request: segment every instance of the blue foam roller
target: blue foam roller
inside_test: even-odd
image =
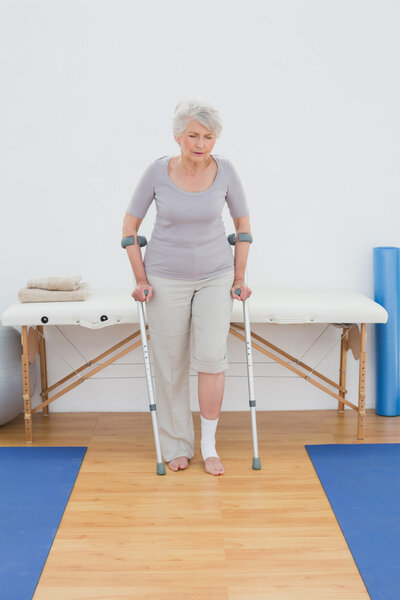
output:
[[[375,247],[373,251],[374,273],[374,299],[388,311],[388,320],[386,324],[375,324],[376,395],[376,414],[384,416],[396,416],[400,414],[399,360],[400,356],[399,326],[400,320],[400,300],[399,247]]]

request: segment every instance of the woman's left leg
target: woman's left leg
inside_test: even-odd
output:
[[[201,451],[205,465],[205,470],[211,474],[216,475],[221,475],[225,471],[215,447],[215,436],[223,398],[225,377],[225,372],[217,373],[206,373],[198,372],[198,394],[200,409],[201,431]]]
[[[192,316],[194,348],[191,367],[198,373],[198,393],[200,409],[202,435],[201,448],[206,471],[214,475],[224,474],[224,468],[215,449],[215,434],[223,399],[225,379],[225,371],[228,367],[227,356],[227,338],[229,331],[233,302],[230,292],[234,277],[234,270],[217,277],[208,279],[201,282],[195,292],[192,305]]]
[[[215,373],[198,372],[198,394],[200,410],[201,415],[206,418],[212,420],[218,418],[220,414],[223,399],[225,382],[225,371],[219,373]]]

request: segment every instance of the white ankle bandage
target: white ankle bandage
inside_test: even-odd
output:
[[[200,415],[201,419],[201,453],[204,460],[210,457],[215,457],[219,458],[215,448],[215,435],[218,422],[219,418],[212,420],[207,419]]]

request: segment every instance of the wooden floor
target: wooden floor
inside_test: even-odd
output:
[[[199,414],[195,412],[196,455],[187,471],[156,476],[156,462],[150,415],[146,413],[55,413],[46,418],[39,414],[34,416],[34,445],[80,445],[89,447],[33,600],[125,600],[130,599],[195,600],[364,600],[369,598],[352,557],[304,447],[305,444],[338,443],[356,443],[356,414],[348,409],[342,417],[333,411],[259,412],[257,416],[262,471],[251,470],[252,455],[250,413],[222,412],[217,432],[217,448],[226,468],[225,476],[214,477],[204,472],[199,450]],[[368,410],[365,442],[400,442],[400,418],[379,417]],[[23,418],[1,427],[0,443],[5,446],[24,445]]]

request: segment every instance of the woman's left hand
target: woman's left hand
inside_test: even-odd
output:
[[[231,295],[234,299],[238,300],[243,301],[247,298],[252,294],[252,290],[243,282],[245,281],[236,280],[231,288]],[[236,294],[235,291],[240,289],[240,295]]]

